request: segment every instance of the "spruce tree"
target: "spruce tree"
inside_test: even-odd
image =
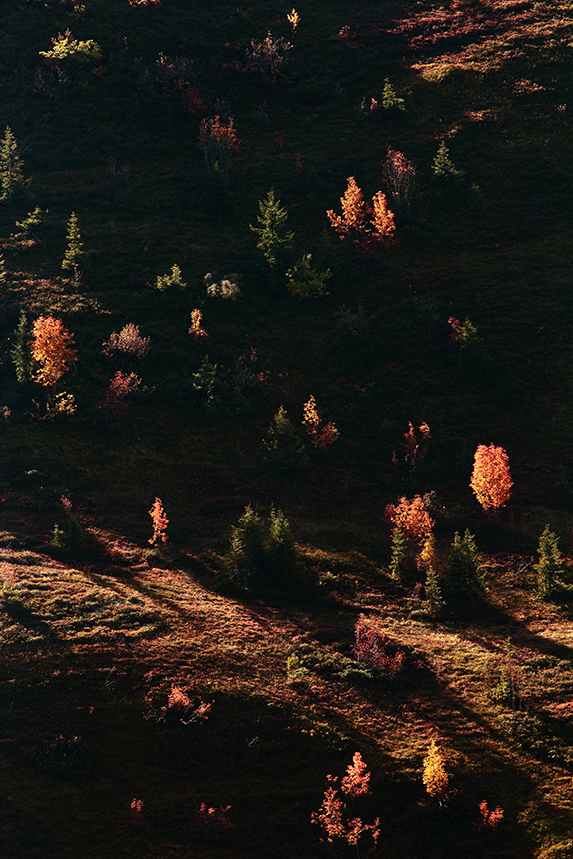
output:
[[[25,310],[21,310],[19,322],[14,335],[14,344],[11,351],[11,358],[14,365],[17,379],[19,383],[24,384],[31,380],[31,360],[30,341],[32,334],[32,329],[28,322]]]
[[[550,597],[554,591],[558,578],[562,571],[563,567],[562,555],[558,547],[559,538],[549,528],[547,524],[539,540],[539,562],[533,567],[537,575],[537,589],[538,593],[542,598],[546,599]]]
[[[433,566],[429,566],[427,573],[425,588],[425,600],[422,607],[433,617],[438,617],[444,608],[445,603],[442,597],[438,576]]]
[[[0,199],[4,201],[9,200],[29,185],[30,180],[25,180],[23,170],[24,164],[19,155],[16,139],[10,127],[7,125],[4,137],[0,143],[0,179],[2,191]]]
[[[392,577],[397,581],[403,584],[405,583],[407,572],[407,543],[404,533],[401,528],[397,527],[393,530],[392,541],[392,552],[389,567],[389,571]]]
[[[266,558],[266,537],[264,524],[261,518],[249,505],[245,510],[238,524],[233,530],[230,549],[225,558],[225,564],[230,576],[242,586],[248,586],[252,579],[264,573]]]
[[[273,472],[286,472],[298,469],[307,464],[308,458],[304,450],[304,446],[298,434],[296,429],[282,405],[276,413],[270,426],[266,438],[262,441],[267,451],[266,459],[269,470]]]
[[[282,511],[271,508],[268,547],[268,553],[269,567],[276,584],[286,586],[293,585],[297,566],[297,556],[294,538],[288,520]]]
[[[78,280],[80,275],[79,268],[80,259],[84,256],[83,246],[77,215],[73,211],[68,224],[68,229],[67,238],[68,244],[62,264],[62,269],[73,269],[75,279]]]
[[[405,110],[404,99],[398,97],[388,78],[386,77],[382,95],[382,108],[389,110],[396,109],[401,110]]]
[[[463,538],[456,532],[450,548],[447,571],[447,582],[449,596],[455,601],[467,602],[475,600],[483,595],[485,591],[483,576],[474,537],[467,529]]]
[[[435,176],[440,179],[460,179],[463,175],[463,171],[458,170],[455,166],[450,157],[448,148],[442,139],[434,160],[432,168]]]
[[[280,201],[276,199],[274,189],[270,189],[265,200],[259,202],[259,213],[257,220],[260,226],[256,227],[250,226],[251,230],[259,235],[257,247],[263,254],[271,268],[276,267],[281,249],[292,245],[294,234],[286,230],[286,223],[288,216],[286,209],[280,206]]]

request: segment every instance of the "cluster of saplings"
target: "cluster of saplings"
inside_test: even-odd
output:
[[[283,512],[271,507],[269,520],[266,522],[248,505],[238,524],[233,530],[230,548],[225,558],[222,576],[228,580],[254,591],[288,591],[302,585],[304,580],[297,562],[297,553],[295,543],[289,523]]]
[[[413,616],[422,619],[428,616],[435,619],[442,615],[446,609],[456,610],[474,606],[485,599],[487,590],[484,571],[473,535],[467,529],[463,536],[456,532],[446,560],[437,558],[434,535],[429,537],[422,551],[414,560],[403,531],[397,527],[393,533],[392,550],[389,572],[393,579],[403,585],[411,585],[421,575],[425,577],[424,596],[420,609],[413,612]],[[546,526],[539,540],[538,553],[540,561],[532,567],[536,577],[536,589],[538,596],[545,600],[555,599],[573,592],[573,586],[565,581],[565,560],[558,547],[559,537]]]

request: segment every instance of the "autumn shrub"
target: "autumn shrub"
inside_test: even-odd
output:
[[[393,524],[393,536],[396,540],[395,548],[400,554],[400,581],[403,581],[403,576],[407,568],[413,568],[418,566],[418,560],[421,549],[432,532],[434,521],[430,515],[421,496],[417,495],[410,501],[404,495],[400,498],[397,505],[390,504],[385,507],[385,515]],[[392,561],[392,573],[394,577],[399,578],[394,569],[394,565],[398,561]],[[396,536],[397,531],[401,531],[401,536]]]
[[[120,370],[118,370],[110,381],[109,385],[104,398],[98,405],[108,419],[121,416],[127,411],[127,404],[125,401],[128,395],[140,390],[142,383],[141,378],[134,372],[127,374]]]
[[[394,215],[389,209],[385,195],[380,191],[375,194],[370,204],[366,202],[353,176],[348,178],[348,185],[344,196],[340,198],[342,215],[338,215],[332,210],[328,210],[326,214],[332,226],[344,244],[353,246],[361,256],[377,256],[380,252],[385,253],[396,240],[394,234],[395,230]]]
[[[356,660],[360,663],[390,676],[395,677],[403,669],[406,659],[405,653],[401,650],[393,648],[390,638],[384,630],[378,618],[370,616],[361,615],[355,625],[355,641],[353,649]]]
[[[128,323],[123,327],[119,333],[114,332],[110,335],[109,339],[102,344],[102,352],[109,356],[119,353],[126,356],[131,356],[140,359],[144,358],[148,353],[151,347],[150,342],[150,337],[142,337],[139,330],[139,327],[132,323]]]
[[[382,170],[383,180],[389,192],[396,222],[400,225],[409,225],[422,218],[426,210],[426,204],[417,187],[416,180],[416,168],[401,152],[389,149]]]
[[[480,816],[476,826],[477,831],[481,833],[491,833],[495,831],[498,825],[504,816],[504,809],[499,806],[492,810],[488,809],[488,802],[484,799],[479,804],[479,810]]]
[[[237,273],[231,273],[219,278],[216,274],[208,273],[204,277],[206,295],[210,298],[215,298],[228,299],[236,301],[242,293],[239,285],[240,277]]]
[[[353,808],[354,803],[369,792],[369,784],[370,774],[359,752],[353,755],[353,762],[348,767],[339,789],[333,786],[326,789],[320,811],[311,813],[311,822],[322,827],[328,844],[339,846],[346,844],[351,847],[355,847],[359,856],[359,845],[364,834],[370,833],[376,847],[380,829],[380,819],[376,818],[373,824],[365,824],[360,816],[350,816],[356,813]],[[328,775],[328,780],[335,786],[339,777]]]
[[[240,148],[240,142],[236,134],[233,116],[226,121],[217,115],[212,119],[203,119],[200,124],[198,145],[204,156],[208,172],[212,173],[218,171],[226,183],[229,172]]]
[[[157,280],[155,284],[155,288],[160,291],[163,292],[172,288],[176,288],[183,289],[187,288],[187,284],[182,279],[180,267],[176,264],[174,264],[171,269],[170,273],[157,277]]]
[[[273,473],[287,473],[298,470],[305,466],[309,459],[295,427],[282,405],[276,413],[270,426],[267,435],[263,441],[267,453],[265,458],[268,470]]]
[[[336,441],[340,433],[332,421],[326,423],[320,418],[314,395],[311,395],[310,399],[304,404],[303,411],[303,420],[302,422],[311,438],[312,443],[315,448],[324,449]]]
[[[246,57],[244,68],[246,72],[257,73],[268,83],[275,83],[280,75],[286,72],[290,59],[289,55],[293,45],[281,37],[273,38],[269,30],[266,38],[260,42],[252,40],[246,52]]]
[[[474,345],[479,342],[477,329],[471,322],[467,316],[463,323],[458,319],[452,316],[448,319],[448,323],[451,327],[450,338],[450,342],[457,345],[462,348]]]
[[[188,333],[193,336],[196,342],[206,343],[209,337],[208,333],[202,326],[202,311],[196,307],[195,309],[191,311],[191,324]]]
[[[166,543],[168,539],[167,532],[167,528],[169,521],[166,515],[160,498],[156,497],[154,502],[151,508],[148,512],[152,520],[153,528],[153,536],[148,540],[149,544],[157,548]]]

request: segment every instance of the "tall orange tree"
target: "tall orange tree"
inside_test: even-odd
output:
[[[34,380],[45,386],[55,386],[60,379],[78,357],[78,353],[73,347],[73,336],[65,327],[60,319],[49,316],[41,316],[34,322],[30,344],[31,356],[34,363]]]
[[[510,497],[512,484],[507,453],[502,447],[497,447],[490,442],[490,446],[478,445],[474,458],[474,466],[470,486],[482,508],[486,511],[491,510],[495,513],[506,504]]]

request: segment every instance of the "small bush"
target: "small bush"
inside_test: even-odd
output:
[[[308,458],[305,452],[304,447],[295,427],[289,418],[285,409],[282,405],[275,415],[263,442],[267,451],[266,460],[269,471],[277,473],[285,473],[298,470],[308,462]]]

